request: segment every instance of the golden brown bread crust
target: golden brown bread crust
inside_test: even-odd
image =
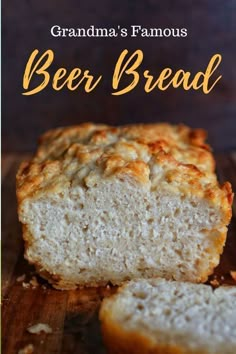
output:
[[[220,254],[222,253],[227,231],[225,227],[229,222],[231,217],[231,208],[233,195],[229,181],[220,186],[217,181],[214,172],[215,164],[209,146],[205,144],[206,134],[201,128],[193,130],[183,125],[173,126],[165,123],[157,124],[144,124],[115,127],[86,123],[78,126],[54,129],[44,134],[40,139],[40,143],[37,152],[31,161],[22,163],[17,174],[17,193],[19,218],[23,225],[23,236],[26,242],[25,246],[26,250],[32,241],[32,237],[24,224],[23,205],[26,200],[31,199],[35,200],[53,193],[63,193],[68,189],[77,185],[92,187],[101,180],[127,177],[136,181],[141,184],[147,184],[152,190],[162,188],[172,193],[179,193],[184,196],[194,195],[207,201],[218,208],[221,215],[222,225],[217,225],[218,233],[221,232],[221,237],[216,237],[217,246]],[[41,274],[59,288],[73,287],[66,283],[56,275],[52,276],[41,271],[42,266],[33,260],[36,267]],[[202,274],[198,282],[207,280],[210,271],[206,274]],[[216,263],[212,262],[212,271]]]
[[[76,183],[84,183],[89,186],[95,185],[98,179],[128,176],[143,184],[151,183],[152,188],[156,188],[162,183],[173,190],[185,194],[195,194],[210,201],[214,204],[220,206],[225,216],[225,224],[229,222],[231,215],[232,193],[231,186],[227,181],[223,186],[219,186],[214,173],[215,162],[209,148],[205,143],[206,133],[201,129],[192,130],[184,125],[174,126],[164,123],[160,124],[134,125],[119,127],[112,127],[104,125],[95,125],[91,123],[86,123],[74,127],[60,128],[47,132],[41,137],[39,147],[35,156],[31,161],[22,163],[17,174],[17,194],[19,206],[27,198],[35,198],[40,195],[62,190]]]
[[[99,315],[101,321],[101,325],[103,340],[108,354],[206,354],[209,352],[201,350],[200,352],[196,350],[189,350],[189,348],[184,348],[172,345],[157,344],[152,338],[143,335],[137,331],[125,331],[120,325],[115,323],[111,317],[110,312],[107,312],[105,307],[102,307],[102,310]]]
[[[119,288],[116,292],[104,298],[99,311],[99,319],[101,323],[102,336],[108,354],[213,354],[235,353],[234,320],[234,313],[230,319],[228,310],[233,311],[235,291],[234,287],[223,287],[215,292],[209,285],[198,285],[185,282],[167,281],[161,278],[157,279],[132,281]],[[222,319],[217,323],[218,316]],[[222,326],[227,330],[223,332]]]

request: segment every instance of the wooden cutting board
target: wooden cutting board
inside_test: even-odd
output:
[[[52,288],[43,280],[36,276],[33,268],[23,259],[23,245],[20,226],[17,220],[15,190],[15,174],[20,162],[30,155],[8,154],[2,157],[2,354],[14,354],[27,345],[32,343],[35,354],[49,354],[53,353],[72,354],[100,354],[105,353],[100,332],[98,317],[98,311],[102,298],[114,292],[114,288],[94,288],[72,291],[59,291]],[[226,246],[219,266],[210,280],[214,280],[214,276],[221,283],[232,284],[236,285],[230,275],[230,270],[236,270],[236,205],[234,202],[233,217],[230,227]],[[217,155],[217,170],[220,181],[230,180],[236,192],[236,153]],[[38,323],[47,323],[52,329],[52,334],[31,334],[27,331],[28,327]],[[18,279],[24,274],[26,280]],[[34,275],[38,283],[35,284]]]

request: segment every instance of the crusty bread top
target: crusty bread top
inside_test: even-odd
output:
[[[146,188],[154,189],[162,187],[173,193],[179,193],[183,195],[195,195],[206,199],[222,209],[222,219],[225,223],[229,222],[231,215],[231,206],[233,196],[230,183],[226,182],[223,186],[219,186],[214,173],[214,160],[209,148],[205,143],[206,133],[200,129],[192,130],[184,125],[174,126],[165,123],[157,124],[145,124],[116,127],[86,123],[72,127],[60,128],[46,132],[41,138],[39,147],[35,156],[31,161],[22,163],[17,174],[17,195],[19,204],[26,198],[33,198],[45,195],[51,192],[62,192],[71,186],[84,186],[91,187],[102,179],[109,178],[127,178],[132,181],[136,181]]]

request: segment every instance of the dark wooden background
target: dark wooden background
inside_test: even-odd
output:
[[[209,132],[209,140],[216,151],[231,150],[236,148],[236,73],[235,65],[236,51],[236,0],[198,0],[160,1],[150,0],[146,1],[134,0],[126,1],[124,5],[119,1],[43,0],[39,1],[27,0],[5,0],[2,5],[3,9],[2,83],[3,97],[2,117],[3,119],[2,132],[3,152],[16,152],[31,151],[35,148],[38,135],[50,128],[62,125],[75,124],[86,120],[116,124],[165,120],[176,123],[181,122],[197,127],[206,128]],[[111,78],[115,63],[121,51],[126,48],[132,50],[139,48],[143,50],[145,55],[142,69],[147,68],[157,75],[163,68],[169,66],[175,69],[182,68],[195,72],[204,69],[212,55],[220,52],[224,58],[220,68],[223,78],[211,94],[205,95],[200,92],[186,92],[181,89],[176,90],[170,89],[164,92],[156,91],[146,95],[141,84],[133,92],[119,97],[111,96]],[[56,57],[52,72],[62,66],[72,69],[76,66],[90,69],[93,73],[103,73],[103,82],[94,92],[87,94],[80,90],[73,92],[66,91],[56,92],[49,88],[36,95],[27,97],[22,95],[22,79],[25,66],[30,54],[35,48],[43,51],[49,48],[54,49]],[[107,27],[116,25],[127,26],[134,24],[140,24],[147,27],[183,27],[188,29],[188,38],[171,38],[160,39],[121,38],[112,39],[92,38],[73,39],[53,38],[50,33],[51,26],[56,24],[71,27],[85,27],[91,25]]]

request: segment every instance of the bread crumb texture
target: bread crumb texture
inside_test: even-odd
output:
[[[149,353],[156,354],[201,354],[236,354],[236,287],[221,287],[214,290],[207,285],[168,281],[161,279],[132,281],[119,289],[118,293],[104,300],[100,312],[104,341],[109,353],[116,354],[145,354]]]
[[[34,348],[33,344],[27,344],[26,346],[18,351],[18,354],[33,354],[34,352]]]
[[[39,334],[44,333],[48,334],[52,333],[52,329],[48,324],[42,323],[39,323],[35,324],[27,328],[27,331],[32,334]]]
[[[16,281],[21,283],[24,282],[24,281],[26,277],[25,273],[24,275],[23,273],[22,275],[17,277],[16,280]]]
[[[48,132],[41,137],[38,149],[32,160],[22,163],[17,174],[17,193],[19,218],[23,226],[23,236],[25,240],[25,257],[36,266],[37,271],[51,282],[55,287],[63,289],[87,285],[106,285],[109,281],[118,285],[128,279],[143,277],[162,276],[169,279],[188,280],[195,282],[205,281],[219,262],[219,258],[224,246],[228,224],[230,220],[233,195],[229,181],[219,186],[214,172],[215,164],[209,146],[205,144],[206,133],[200,129],[193,130],[183,125],[173,126],[166,124],[144,124],[115,127],[86,123],[78,126],[56,129]]]

